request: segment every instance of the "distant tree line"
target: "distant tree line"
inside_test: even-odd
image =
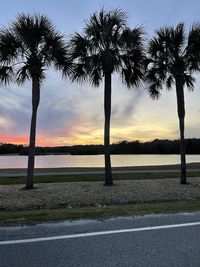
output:
[[[123,141],[116,143],[111,144],[111,154],[180,154],[180,149],[179,140],[164,140],[154,139],[156,140],[146,142],[134,141],[128,142],[130,141]],[[56,154],[60,154],[83,155],[91,155],[104,154],[104,145],[76,145],[72,146],[48,147],[36,147],[36,155]],[[21,145],[7,144],[0,144],[0,154],[13,154],[28,155],[28,147]],[[186,150],[187,154],[200,154],[200,139],[192,138],[194,139],[186,139]]]
[[[18,145],[6,143],[0,143],[0,154],[20,154],[23,149],[24,149],[23,145]]]

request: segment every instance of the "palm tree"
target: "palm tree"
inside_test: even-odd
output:
[[[186,165],[185,150],[184,129],[185,108],[184,97],[184,87],[186,86],[189,90],[193,90],[195,79],[193,75],[195,72],[200,70],[200,29],[199,25],[193,25],[187,36],[185,32],[185,28],[183,23],[179,23],[176,28],[170,27],[165,27],[156,31],[155,37],[150,40],[148,49],[147,70],[146,78],[149,84],[149,92],[151,97],[155,99],[160,97],[160,90],[161,90],[164,84],[168,90],[174,85],[176,89],[177,105],[180,133],[180,144],[181,166],[181,175],[180,184],[187,184],[186,175]]]
[[[143,57],[143,32],[141,27],[131,29],[127,27],[126,14],[118,9],[106,12],[102,9],[99,13],[93,13],[90,18],[86,23],[83,34],[75,33],[70,40],[70,47],[75,66],[72,79],[80,82],[87,81],[93,85],[98,87],[103,80],[104,82],[104,113],[105,117],[104,132],[104,144],[105,166],[105,185],[113,185],[112,175],[110,153],[110,129],[111,107],[111,92],[112,74],[116,72],[120,73],[123,82],[129,87],[134,86],[138,86],[143,77],[142,65]]]
[[[45,70],[53,65],[57,70],[62,70],[65,74],[68,72],[70,64],[67,64],[67,58],[66,47],[63,36],[55,30],[50,20],[46,17],[42,15],[36,15],[32,16],[28,14],[20,14],[8,27],[1,30],[0,33],[0,81],[6,84],[10,82],[15,82],[19,85],[23,85],[26,80],[32,80],[32,111],[29,146],[28,165],[26,186],[27,190],[33,188],[34,166],[35,152],[36,124],[37,112],[40,100],[40,89],[42,81],[45,79]]]

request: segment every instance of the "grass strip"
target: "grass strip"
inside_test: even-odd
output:
[[[73,208],[51,209],[33,210],[21,211],[5,211],[7,210],[0,211],[0,225],[11,224],[22,224],[35,223],[49,221],[73,220],[80,219],[105,219],[110,217],[123,216],[134,216],[147,214],[164,213],[184,212],[195,211],[200,211],[200,200],[193,200],[189,201],[177,201],[169,202],[149,203],[145,203],[122,205],[112,205],[108,206],[88,207]]]
[[[70,182],[87,182],[104,181],[104,175],[102,174],[82,174],[78,175],[57,175],[39,176],[35,176],[34,181],[36,183],[49,183]],[[153,179],[176,178],[178,178],[181,176],[177,172],[171,173],[152,173],[148,172],[146,173],[129,173],[117,174],[113,174],[113,180],[124,180]],[[0,177],[0,185],[10,185],[21,184],[25,184],[26,178],[27,177]],[[188,177],[198,177],[200,176],[200,172],[189,172],[188,170]]]

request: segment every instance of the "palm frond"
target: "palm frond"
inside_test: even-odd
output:
[[[7,85],[8,84],[13,81],[14,71],[13,73],[13,68],[9,66],[0,66],[0,82]]]
[[[190,71],[196,71],[200,70],[200,24],[196,24],[193,24],[190,30],[188,36],[188,40],[185,55],[185,61],[187,62],[187,66]]]
[[[72,36],[68,45],[70,47],[71,55],[72,59],[75,59],[81,57],[86,57],[88,53],[89,46],[89,40],[85,37],[84,37],[80,34],[76,32],[75,32],[73,36]]]
[[[150,86],[150,95],[154,98],[154,92],[157,98],[157,91],[161,92],[160,91],[162,85],[166,85],[166,89],[171,89],[177,77],[182,77],[184,83],[189,89],[193,89],[194,79],[192,76],[192,72],[198,70],[200,66],[200,61],[198,57],[199,49],[197,45],[198,41],[200,45],[199,39],[200,35],[200,27],[196,25],[192,28],[188,36],[186,36],[184,24],[180,23],[175,27],[167,27],[161,28],[156,31],[156,35],[150,40],[148,48],[148,54],[147,58],[145,62],[146,68],[146,80]]]
[[[166,87],[169,91],[171,89],[173,84],[174,84],[174,79],[173,75],[169,75],[166,80]]]
[[[97,87],[99,86],[101,81],[102,81],[102,75],[101,70],[97,69],[99,68],[94,68],[91,72],[90,77],[89,75],[89,80],[92,85],[96,87]]]
[[[73,80],[81,79],[81,81],[86,80],[96,86],[101,82],[106,72],[112,73],[117,72],[121,73],[122,81],[129,86],[138,86],[142,79],[144,66],[143,63],[144,58],[143,37],[144,33],[142,27],[137,27],[133,29],[128,28],[126,24],[126,13],[118,9],[107,12],[103,9],[98,12],[93,13],[88,21],[86,21],[86,25],[83,34],[75,33],[71,38],[69,47],[72,53],[71,57],[74,63],[82,65],[81,72],[76,68],[74,72],[79,71],[74,76]]]
[[[145,78],[146,76],[146,81],[150,83],[155,83],[155,82],[157,83],[159,79],[160,83],[164,82],[165,78],[165,74],[164,76],[162,69],[161,71],[158,67],[155,66],[152,66],[146,73]]]
[[[30,80],[30,78],[31,76],[27,65],[25,65],[20,68],[19,69],[16,74],[16,82],[19,84],[17,85],[22,85],[26,80]]]
[[[54,32],[54,27],[49,19],[45,16],[39,14],[33,15],[23,13],[18,15],[16,19],[16,20],[11,23],[11,27],[17,39],[23,43],[24,49],[26,48],[32,52],[32,53],[37,51],[39,45],[41,45],[43,41],[43,38]]]
[[[75,80],[76,82],[81,83],[87,80],[88,78],[88,73],[86,69],[84,64],[78,63],[77,63],[73,65],[73,70],[70,75],[70,77],[73,83]]]
[[[185,30],[184,25],[183,23],[179,23],[176,27],[175,29],[171,27],[170,34],[170,39],[169,48],[172,54],[176,57],[180,56],[184,50],[184,45],[186,41]]]
[[[148,88],[148,92],[151,98],[155,100],[155,99],[159,99],[161,95],[160,90],[157,88],[161,88],[159,86],[160,84],[153,83],[155,84],[151,84]]]
[[[124,45],[126,49],[129,48],[130,50],[134,47],[141,46],[144,40],[144,30],[142,26],[138,27],[136,27],[132,29],[128,28],[125,28],[122,33],[120,37],[121,45],[123,49]]]
[[[136,67],[132,68],[122,68],[121,74],[122,78],[122,82],[126,84],[128,88],[130,88],[134,86],[137,87],[139,87],[143,80],[143,73],[141,69]]]
[[[11,64],[15,62],[15,61],[18,56],[18,50],[20,46],[19,42],[16,40],[15,36],[11,30],[9,29],[4,28],[0,30],[0,60],[6,64]]]
[[[16,19],[12,22],[8,28],[0,31],[0,59],[3,64],[12,66],[16,76],[16,80],[18,84],[22,84],[27,79],[37,75],[41,82],[45,76],[44,70],[52,66],[62,71],[63,75],[69,75],[72,71],[73,67],[72,61],[69,55],[66,42],[64,36],[56,30],[50,20],[45,16],[39,14],[33,15],[23,13],[18,15]],[[17,68],[19,64],[21,68]]]
[[[45,41],[46,43],[40,53],[43,58],[44,58],[44,62],[47,66],[51,66],[53,65],[56,69],[61,70],[63,71],[65,75],[69,74],[71,72],[72,68],[72,61],[68,52],[67,46],[65,41],[64,40],[64,36],[57,32],[52,32],[46,39]]]
[[[194,84],[196,81],[195,77],[194,77],[190,75],[186,74],[184,77],[184,82],[189,90],[192,91],[193,91],[194,87]]]
[[[100,39],[105,32],[110,33],[112,34],[114,29],[117,28],[121,28],[125,26],[127,18],[127,14],[120,9],[114,9],[108,12],[103,9],[101,9],[99,13],[96,12],[91,15],[90,19],[86,21],[86,25],[85,30],[86,35],[97,37],[95,38]]]

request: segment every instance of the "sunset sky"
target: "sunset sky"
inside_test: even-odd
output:
[[[107,10],[114,8],[120,8],[128,12],[128,24],[131,28],[142,24],[150,38],[155,29],[162,26],[170,26],[175,25],[181,21],[185,22],[187,29],[195,22],[200,21],[200,0],[194,0],[150,0],[120,0],[75,0],[71,1],[61,0],[54,1],[50,0],[6,0],[1,3],[0,27],[5,26],[21,12],[40,13],[48,16],[59,30],[67,36],[75,31],[82,32],[84,21],[92,13],[103,7]],[[47,73],[47,78],[41,89],[41,100],[38,113],[37,136],[37,145],[44,146],[52,146],[82,144],[98,144],[103,143],[103,84],[98,88],[94,88],[87,84],[72,84],[66,79],[62,79],[61,74],[50,69]],[[145,85],[138,88],[128,89],[122,85],[119,76],[113,75],[111,142],[117,142],[121,140],[139,140],[144,141],[156,139],[177,139],[179,135],[175,91],[163,92],[161,99],[157,101],[150,100]],[[28,144],[31,110],[31,83],[27,82],[21,88],[14,84],[7,86],[0,85],[0,142],[8,142],[24,144]],[[200,137],[200,79],[197,79],[196,87],[194,92],[185,91],[186,111],[186,137]]]

